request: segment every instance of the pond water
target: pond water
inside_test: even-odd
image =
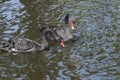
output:
[[[1,0],[0,3],[0,44],[3,41],[16,36],[21,36],[29,38],[36,41],[40,41],[40,34],[39,29],[51,25],[56,25],[60,26],[63,25],[63,20],[65,15],[68,13],[74,16],[76,25],[74,30],[71,32],[77,36],[76,38],[75,36],[74,42],[66,42],[65,44],[65,48],[61,48],[59,44],[52,42],[51,41],[51,45],[48,50],[40,51],[41,52],[27,53],[20,53],[16,54],[4,52],[0,52],[0,80],[119,80],[120,78],[120,5],[120,1],[118,0],[88,0],[90,1],[84,0],[55,0],[57,1],[52,0],[48,1],[49,0]]]

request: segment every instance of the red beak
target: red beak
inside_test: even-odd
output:
[[[62,47],[66,46],[64,45],[64,41],[62,40],[60,44],[62,45]]]
[[[72,21],[71,24],[70,24],[72,29],[74,29],[75,25],[74,21],[73,23]]]

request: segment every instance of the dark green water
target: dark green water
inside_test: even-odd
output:
[[[19,36],[21,36],[29,38],[36,41],[39,41],[40,39],[39,29],[49,25],[63,25],[63,19],[65,15],[65,14],[69,13],[75,17],[75,21],[76,25],[75,30],[72,31],[73,34],[77,34],[78,38],[75,38],[76,42],[69,42],[65,43],[65,48],[63,48],[59,49],[60,45],[56,43],[52,42],[50,47],[49,50],[45,50],[40,52],[28,53],[15,54],[11,54],[4,52],[0,52],[0,80],[119,80],[120,78],[120,1],[118,0],[77,0],[74,1],[70,0],[34,0],[3,0],[1,1],[0,2],[0,43],[5,40],[7,40],[12,37]]]

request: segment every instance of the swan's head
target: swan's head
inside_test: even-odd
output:
[[[63,38],[58,35],[57,32],[52,29],[48,27],[43,29],[44,31],[45,38],[49,38],[48,39],[57,41],[58,44],[59,42],[62,47],[66,46],[64,44]]]
[[[70,25],[71,29],[74,29],[75,28],[75,24],[73,16],[72,16],[69,14],[67,14],[64,19],[64,21],[66,25]]]
[[[52,33],[48,33],[50,34],[49,37],[51,40],[56,40],[62,47],[66,46],[64,44],[64,42],[63,38],[59,36],[56,32]]]
[[[58,41],[63,48],[65,46],[64,42],[62,38],[59,38]]]

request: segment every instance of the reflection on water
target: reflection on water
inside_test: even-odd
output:
[[[49,48],[49,50],[45,50],[40,52],[29,53],[17,54],[10,54],[3,52],[0,53],[0,80],[80,80],[78,79],[85,80],[90,80],[88,79],[95,80],[116,80],[120,79],[120,58],[119,60],[120,54],[120,44],[119,46],[120,40],[120,27],[119,29],[120,23],[120,4],[119,6],[120,1],[116,0],[104,0],[77,1],[61,0],[53,1],[41,0],[43,1],[37,0],[2,0],[0,3],[0,42],[16,36],[23,36],[31,39],[37,41],[41,40],[40,39],[39,29],[46,26],[51,25],[62,25],[63,23],[63,19],[66,13],[70,13],[71,14],[75,17],[76,21],[76,26],[74,31],[73,32],[74,34],[78,36],[76,37],[74,42],[66,42],[66,47],[64,48],[59,48],[61,47],[53,43],[50,43],[54,45]]]

